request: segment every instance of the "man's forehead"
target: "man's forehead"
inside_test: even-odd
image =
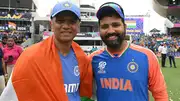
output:
[[[101,20],[100,25],[109,24],[121,24],[121,21],[109,21],[105,20],[103,21],[102,22]]]

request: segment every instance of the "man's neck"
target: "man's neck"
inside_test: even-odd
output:
[[[55,37],[54,39],[55,45],[59,52],[64,56],[66,56],[70,51],[71,46],[72,42],[59,42]]]
[[[127,41],[123,41],[123,42],[120,48],[115,50],[107,47],[107,50],[111,53],[121,53],[127,46],[128,45]]]

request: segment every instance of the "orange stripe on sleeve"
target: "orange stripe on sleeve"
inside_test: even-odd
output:
[[[153,97],[154,97],[155,101],[168,101],[168,94],[166,88],[167,88],[166,85],[163,74],[162,74],[158,60],[156,56],[151,50],[135,45],[131,45],[130,48],[141,52],[147,55],[149,64],[149,72],[148,76],[149,74],[148,78],[149,86],[148,84],[149,89],[152,93]]]
[[[100,54],[106,49],[103,48],[94,52],[89,55],[88,54],[88,58],[90,59],[91,62],[92,60],[92,58],[96,55]]]

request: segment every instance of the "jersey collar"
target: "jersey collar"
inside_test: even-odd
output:
[[[122,51],[117,53],[113,53],[109,52],[107,48],[105,48],[105,49],[109,55],[113,58],[115,57],[119,57],[122,56],[129,47],[130,45],[131,44],[127,42],[126,47],[125,47],[123,51],[122,49]]]

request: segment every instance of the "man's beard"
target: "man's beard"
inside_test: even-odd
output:
[[[101,36],[102,41],[106,44],[108,48],[115,49],[115,50],[120,48],[121,47],[123,42],[125,39],[125,33],[108,33],[107,35],[103,36]],[[110,38],[111,36],[115,36],[118,38],[114,40],[108,40],[109,36]]]

